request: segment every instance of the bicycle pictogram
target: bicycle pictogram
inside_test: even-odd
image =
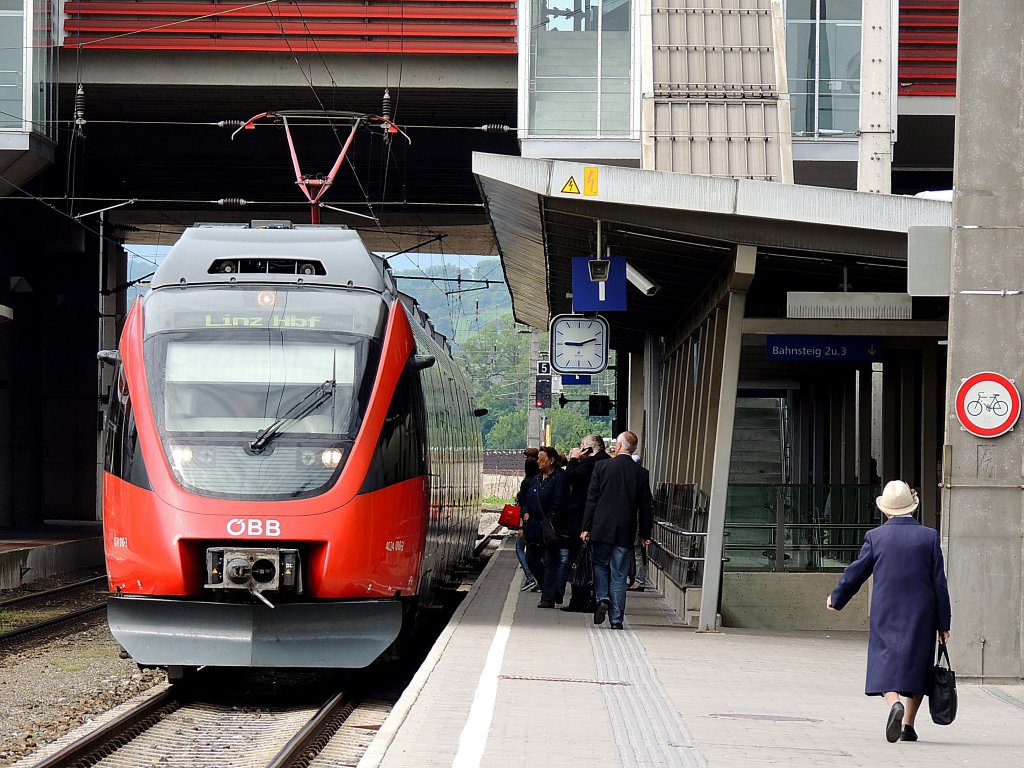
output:
[[[1001,399],[999,393],[994,393],[988,396],[985,392],[977,391],[975,399],[967,403],[965,407],[967,414],[973,417],[977,417],[985,410],[992,412],[996,417],[1005,417],[1009,412],[1009,404],[1005,401]]]

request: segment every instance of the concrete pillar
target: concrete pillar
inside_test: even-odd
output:
[[[896,0],[864,0],[862,10],[862,32],[860,70],[860,91],[857,190],[862,191],[889,194],[891,190],[891,177],[893,130],[892,92],[893,36],[899,33],[898,19],[894,11]]]
[[[961,380],[976,372],[997,371],[1024,385],[1024,352],[1019,333],[1024,324],[1024,296],[998,294],[1003,288],[1017,292],[1024,286],[1024,264],[1020,257],[1024,201],[1020,180],[1024,157],[1020,118],[1021,96],[1024,91],[1024,5],[1018,0],[960,0],[950,313],[944,461],[943,533],[946,539],[946,562],[953,607],[951,651],[959,676],[1016,681],[1024,677],[1022,658],[1022,530],[1024,429],[1019,421],[1016,429],[996,438],[982,439],[961,430],[954,413],[954,398]]]

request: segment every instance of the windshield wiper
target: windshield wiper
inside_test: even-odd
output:
[[[336,382],[333,378],[317,386],[291,407],[280,417],[268,426],[258,432],[254,440],[249,443],[250,450],[255,453],[261,453],[270,441],[280,433],[286,424],[303,418],[311,413],[335,394]]]

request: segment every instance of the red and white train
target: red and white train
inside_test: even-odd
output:
[[[166,666],[172,677],[197,666],[365,667],[389,648],[440,583],[450,581],[474,545],[479,520],[482,443],[469,388],[445,341],[410,298],[398,292],[387,263],[367,251],[356,232],[334,226],[294,226],[287,222],[254,222],[250,225],[197,225],[187,230],[156,271],[149,291],[130,311],[118,350],[99,353],[117,366],[105,424],[104,541],[110,587],[109,624],[114,637],[140,664]]]

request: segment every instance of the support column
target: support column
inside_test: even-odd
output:
[[[730,293],[723,323],[725,327],[720,375],[718,414],[715,426],[714,454],[709,492],[708,529],[706,540],[704,570],[698,631],[716,632],[719,597],[721,588],[721,565],[724,548],[724,529],[730,464],[742,337],[742,322],[746,293]]]
[[[1024,424],[998,438],[982,439],[961,430],[954,413],[954,399],[961,380],[976,372],[995,371],[1016,379],[1018,388],[1024,385],[1024,351],[1018,329],[1024,326],[1024,261],[1020,260],[1024,199],[1019,172],[1024,165],[1024,144],[1020,139],[1020,110],[1024,81],[1024,38],[1024,5],[1018,0],[960,0],[953,226],[946,417],[943,518],[947,571],[953,605],[953,621],[950,652],[962,677],[984,676],[986,682],[1019,681],[1024,675],[1022,660],[1022,533]]]
[[[892,77],[893,55],[892,35],[897,34],[899,29],[897,16],[894,12],[895,0],[864,0],[862,11],[862,32],[860,66],[860,95],[858,153],[858,173],[857,190],[862,191],[889,194],[891,190],[892,149],[893,144]]]
[[[663,383],[663,347],[660,337],[647,335],[645,339],[643,360],[644,366],[644,382],[643,399],[647,409],[647,417],[645,421],[644,451],[646,455],[645,464],[650,470],[652,482],[662,477],[661,469],[664,450],[662,415],[662,399],[658,394],[664,392]]]
[[[742,325],[747,291],[754,275],[756,262],[756,247],[741,244],[736,250],[734,271],[726,306],[719,314],[717,322],[723,326],[721,366],[716,373],[720,381],[718,389],[718,412],[714,435],[714,457],[708,490],[709,496],[708,523],[698,631],[709,632],[716,631],[719,599],[721,594],[722,560],[724,549],[724,531],[726,507],[742,343]]]
[[[880,465],[880,472],[883,484],[895,479],[899,479],[900,472],[897,449],[898,443],[897,437],[898,429],[898,405],[899,363],[891,355],[883,362],[882,383],[882,439],[883,447]]]
[[[920,517],[922,524],[935,528],[937,517],[937,485],[938,481],[936,449],[938,444],[937,415],[940,411],[937,376],[937,350],[934,344],[929,344],[922,349],[921,374],[920,420],[921,420],[919,453],[921,458],[919,471]]]
[[[899,473],[897,477],[916,487],[918,478],[918,442],[916,438],[916,422],[919,406],[919,387],[917,373],[918,363],[916,353],[910,352],[904,356],[900,364],[899,443]]]
[[[644,402],[651,402],[645,399],[645,376],[644,353],[629,353],[629,367],[627,428],[635,432],[639,436],[638,451],[642,459],[647,450],[648,442],[646,438],[649,421],[649,414]]]

